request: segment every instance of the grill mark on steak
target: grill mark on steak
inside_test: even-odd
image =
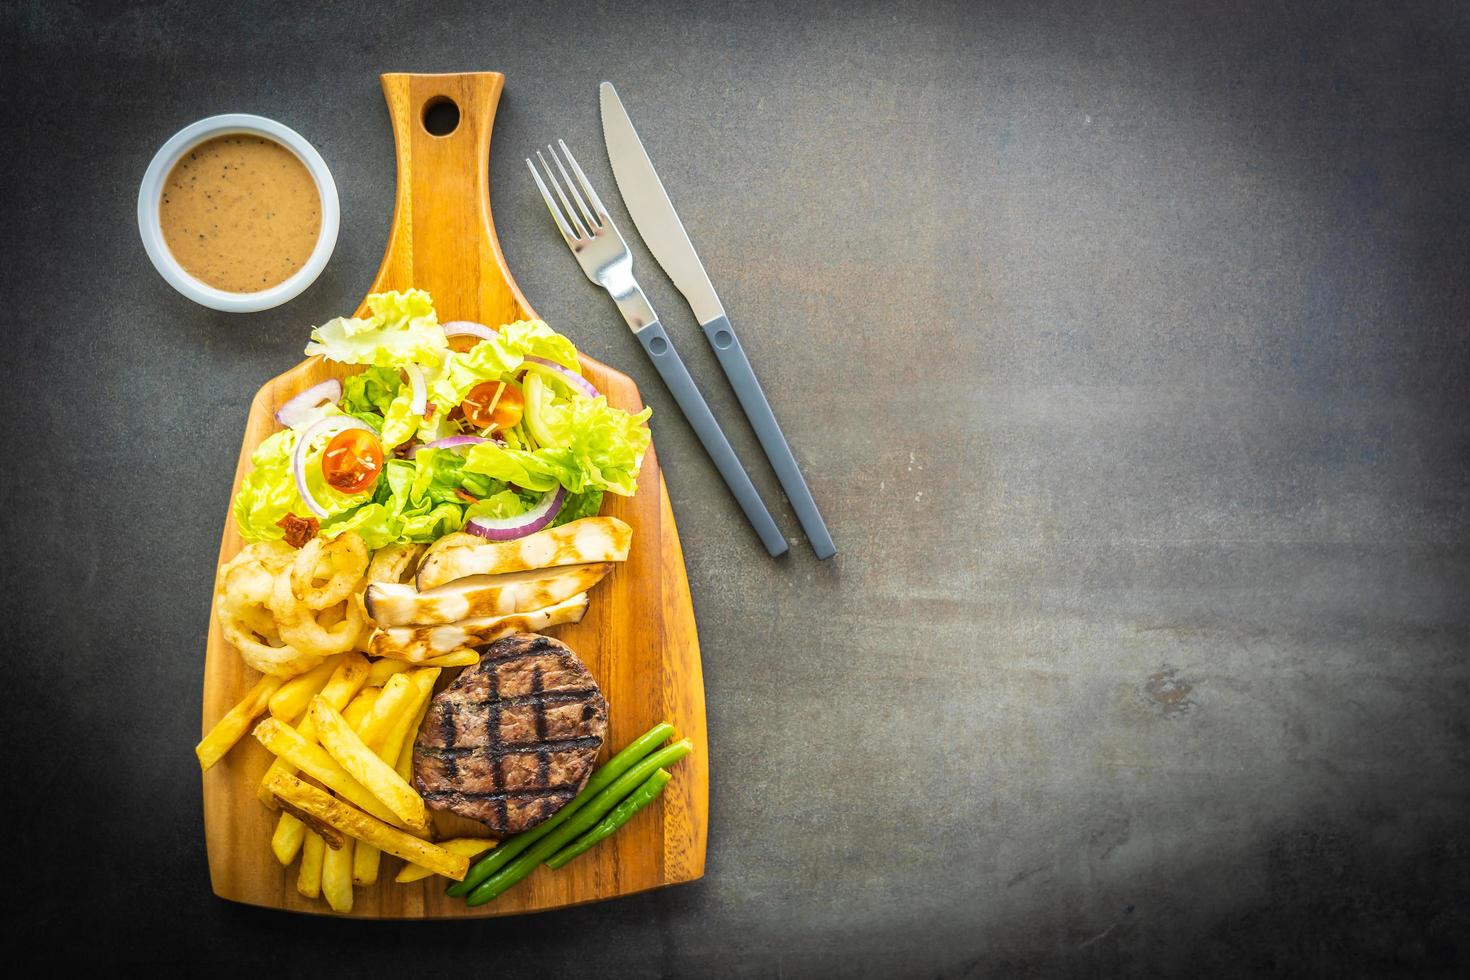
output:
[[[499,745],[499,731],[502,706],[499,702],[499,671],[490,671],[487,676],[488,690],[491,703],[488,708],[487,731],[490,735],[492,748]],[[491,770],[491,785],[496,790],[502,790],[504,786],[504,776],[498,760]],[[502,797],[497,804],[497,815],[499,824],[504,826],[509,824],[508,804]],[[459,774],[458,763],[451,759],[445,759],[446,774],[452,773],[455,779]]]
[[[520,755],[545,752],[550,753],[601,746],[602,738],[597,736],[582,736],[577,738],[549,741],[540,744],[528,743],[503,743],[493,746],[477,746],[457,747],[416,744],[415,754],[438,759],[459,758],[470,756],[485,756],[498,759],[513,755]]]
[[[594,688],[521,695],[493,700],[465,700],[458,703],[459,710],[487,708],[494,706],[508,708],[535,704],[554,705],[592,699],[601,692]]]
[[[536,634],[520,634],[500,640],[483,650],[480,664],[464,670],[449,688],[435,696],[415,744],[414,781],[428,805],[480,821],[496,834],[514,834],[535,826],[553,815],[585,786],[605,737],[607,705],[594,679],[573,652],[557,640]]]
[[[452,810],[460,815],[487,823],[496,818],[502,807],[506,808],[514,825],[530,827],[540,823],[554,814],[575,795],[570,791],[555,791],[538,795],[502,799],[484,799],[457,793],[449,793],[445,798],[433,801],[435,808]]]
[[[456,710],[455,705],[448,705],[441,719],[440,728],[440,737],[447,744],[453,744],[457,738],[455,714]],[[446,758],[444,762],[446,778],[451,780],[458,779],[458,766],[456,758]]]
[[[505,652],[499,655],[493,656],[489,655],[489,648],[482,652],[482,660],[489,659],[499,663],[506,663],[544,655],[557,652],[548,644],[543,645],[533,645],[525,649]]]
[[[535,718],[536,741],[544,745],[547,736],[546,727],[545,700],[542,696],[543,692],[542,667],[538,663],[533,669],[532,684],[533,710]],[[549,781],[549,757],[544,748],[537,751],[538,782],[543,785],[547,785]]]
[[[575,795],[576,791],[570,787],[550,787],[546,789],[486,792],[475,792],[458,790],[448,791],[432,791],[421,794],[426,801],[430,801],[457,798],[504,802],[519,799],[545,799],[552,796],[565,798],[563,802]]]

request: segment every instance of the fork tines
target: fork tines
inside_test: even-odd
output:
[[[561,232],[568,241],[581,241],[594,237],[603,231],[608,222],[606,209],[564,141],[558,139],[558,144],[571,169],[571,175],[554,146],[548,145],[547,150],[563,180],[558,181],[555,173],[540,150],[536,150],[536,156],[545,172],[545,182],[530,158],[525,159],[539,189]],[[547,180],[556,192],[556,200],[548,188]],[[586,199],[590,199],[592,206],[589,210]],[[572,207],[571,199],[576,201],[576,209]]]

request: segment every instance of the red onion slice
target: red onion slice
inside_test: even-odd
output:
[[[427,390],[424,376],[422,370],[417,364],[409,363],[403,368],[409,379],[411,390],[410,412],[421,417],[427,412]]]
[[[333,416],[319,420],[310,426],[300,435],[292,457],[292,468],[297,490],[307,506],[318,518],[326,519],[332,516],[316,500],[311,493],[306,478],[306,456],[308,447],[315,438],[322,435],[332,435],[348,429],[362,429],[377,434],[370,426],[358,419],[348,416]]]
[[[335,405],[339,400],[343,391],[342,382],[337,379],[329,379],[302,391],[282,405],[275,414],[276,421],[285,426],[295,428],[311,417],[312,413],[328,405]]]
[[[426,448],[432,448],[436,449],[457,447],[483,443],[490,440],[483,437],[472,435],[458,435],[436,440],[428,444]]]
[[[464,525],[463,530],[493,541],[511,540],[526,536],[544,528],[554,520],[566,497],[566,489],[559,485],[555,490],[547,493],[537,505],[527,512],[508,518],[473,518]]]
[[[425,444],[420,444],[410,447],[407,453],[407,458],[414,458],[419,450],[427,448],[436,449],[450,449],[491,441],[483,437],[471,435],[459,435],[444,438]]]
[[[496,332],[491,328],[479,323],[471,321],[452,321],[441,326],[446,337],[467,335],[477,337],[483,340],[490,340],[496,336]]]
[[[596,398],[601,393],[587,379],[562,365],[547,359],[535,356],[525,356],[524,362],[537,365],[550,371],[576,389],[591,397]]]

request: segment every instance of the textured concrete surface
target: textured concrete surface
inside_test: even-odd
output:
[[[207,964],[212,973],[476,969],[496,975],[913,976],[1454,971],[1467,957],[1467,642],[1469,631],[1470,16],[1464,3],[523,5],[478,3],[113,7],[6,3],[3,16],[3,395],[9,452],[3,471],[6,772],[34,795],[12,804],[7,886],[29,949],[85,958]],[[514,275],[545,317],[642,384],[681,528],[705,652],[714,773],[708,877],[686,888],[521,921],[382,926],[299,919],[219,903],[208,890],[193,746],[212,562],[246,403],[261,380],[296,361],[309,326],[351,308],[374,273],[389,222],[394,170],[378,70],[502,69],[509,77],[489,167],[498,227]],[[768,561],[609,303],[583,280],[554,231],[520,161],[537,142],[566,137],[621,217],[602,146],[594,93],[602,77],[616,81],[756,363],[843,551],[831,564],[812,560],[747,428],[729,429],[795,543],[789,559]],[[319,283],[283,310],[233,318],[190,306],[151,271],[134,229],[135,188],[154,149],[182,124],[223,110],[264,112],[302,131],[326,157],[342,190],[342,242]],[[720,412],[736,407],[682,300],[635,242],[646,289]]]

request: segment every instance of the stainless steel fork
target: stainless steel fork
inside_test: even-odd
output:
[[[634,276],[630,251],[602,202],[564,141],[558,141],[561,154],[553,146],[547,146],[555,171],[539,149],[536,154],[546,179],[529,157],[526,162],[562,236],[588,278],[609,293],[671,393],[748,520],[772,557],[788,551],[788,545],[678,354]]]

